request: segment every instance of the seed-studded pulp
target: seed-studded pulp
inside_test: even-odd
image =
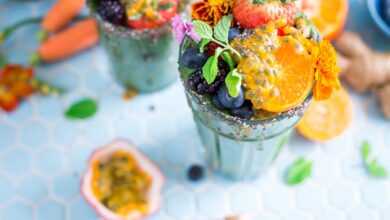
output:
[[[148,213],[148,195],[152,182],[152,178],[146,172],[142,170],[133,156],[127,152],[118,150],[106,161],[95,161],[93,165],[92,190],[94,194],[102,203],[105,206],[112,211],[120,215],[125,216],[134,210],[142,213]]]

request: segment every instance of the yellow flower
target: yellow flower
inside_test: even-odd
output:
[[[324,100],[329,98],[336,89],[337,91],[340,87],[340,82],[338,76],[340,69],[337,65],[337,55],[335,50],[329,41],[322,41],[318,46],[318,53],[316,65],[315,70],[315,83],[313,91],[315,100]]]
[[[229,13],[231,9],[232,5],[232,1],[230,0],[203,0],[192,5],[192,18],[195,20],[201,20],[213,26],[218,23],[221,18]]]

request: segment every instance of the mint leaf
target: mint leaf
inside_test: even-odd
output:
[[[205,64],[202,68],[203,76],[206,80],[208,84],[211,84],[216,78],[218,71],[218,65],[215,65],[216,62],[217,64],[218,57],[217,59],[215,55],[214,56],[210,56]]]
[[[65,116],[70,119],[86,119],[91,117],[95,115],[98,107],[96,101],[92,99],[86,98],[72,104],[65,113]]]
[[[236,64],[231,55],[226,51],[222,53],[222,56],[224,60],[229,66],[230,70],[236,69],[235,68],[235,66]]]
[[[214,56],[209,57],[202,69],[203,75],[209,85],[213,83],[215,80],[217,76],[218,72],[218,61],[219,57],[223,51],[223,49],[219,48],[217,48]]]
[[[209,44],[211,40],[210,39],[206,39],[204,38],[200,41],[199,45],[199,49],[202,54],[204,51],[205,45],[206,47],[208,43]]]
[[[387,177],[388,174],[386,169],[382,166],[378,164],[377,160],[372,160],[367,166],[369,173],[373,176],[379,178],[383,178]]]
[[[364,161],[367,162],[369,158],[369,156],[371,152],[371,145],[367,142],[369,141],[364,141],[361,148],[361,154]]]
[[[231,97],[237,97],[239,94],[242,82],[242,78],[241,74],[238,73],[237,69],[234,69],[228,74],[225,80],[225,82],[228,92]]]
[[[312,170],[312,161],[305,160],[304,158],[299,158],[292,164],[288,170],[287,179],[286,177],[287,184],[292,185],[296,185],[301,183],[309,177],[311,176]]]
[[[232,20],[232,16],[230,15],[228,16],[226,16],[222,17],[222,18],[215,27],[214,30],[214,35],[216,39],[224,43],[228,44],[228,35],[231,25]]]
[[[199,20],[194,20],[196,21],[193,21],[194,28],[196,33],[202,38],[211,40],[212,38],[213,40],[213,32],[212,27],[208,24],[204,22]]]
[[[372,148],[368,141],[364,141],[361,147],[361,153],[365,168],[371,176],[379,178],[384,178],[388,176],[388,173],[385,167],[384,167],[378,163],[378,160],[371,155],[372,149],[370,148]]]

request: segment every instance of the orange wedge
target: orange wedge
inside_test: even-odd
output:
[[[264,110],[271,112],[284,112],[302,103],[309,94],[312,89],[314,81],[314,62],[311,56],[305,52],[299,53],[292,43],[283,42],[280,48],[276,50],[275,55],[277,62],[282,69],[280,74],[272,83],[278,94],[265,99],[265,100],[261,107]]]
[[[338,37],[341,32],[342,32],[346,22],[348,11],[348,0],[303,0],[303,10],[305,14],[309,17],[317,28],[318,28],[324,39],[332,40]]]
[[[349,96],[344,89],[340,89],[332,94],[332,96],[328,100],[322,101],[313,101],[308,108],[301,121],[298,123],[297,128],[298,132],[307,139],[315,141],[326,141],[338,136],[342,134],[349,126],[351,122],[352,118],[352,104]]]

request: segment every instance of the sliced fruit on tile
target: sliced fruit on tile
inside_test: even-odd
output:
[[[94,208],[98,215],[104,219],[117,220],[133,220],[144,219],[157,211],[160,206],[161,194],[164,178],[159,168],[135,147],[128,142],[123,140],[117,140],[95,151],[90,158],[87,171],[83,177],[81,185],[81,190],[82,194],[89,204]]]
[[[313,101],[308,108],[302,119],[298,124],[297,129],[300,134],[306,138],[310,140],[317,141],[326,141],[336,137],[342,134],[349,126],[351,122],[352,118],[352,104],[350,98],[348,94],[344,89],[341,89],[336,92],[328,99],[324,101]]]

